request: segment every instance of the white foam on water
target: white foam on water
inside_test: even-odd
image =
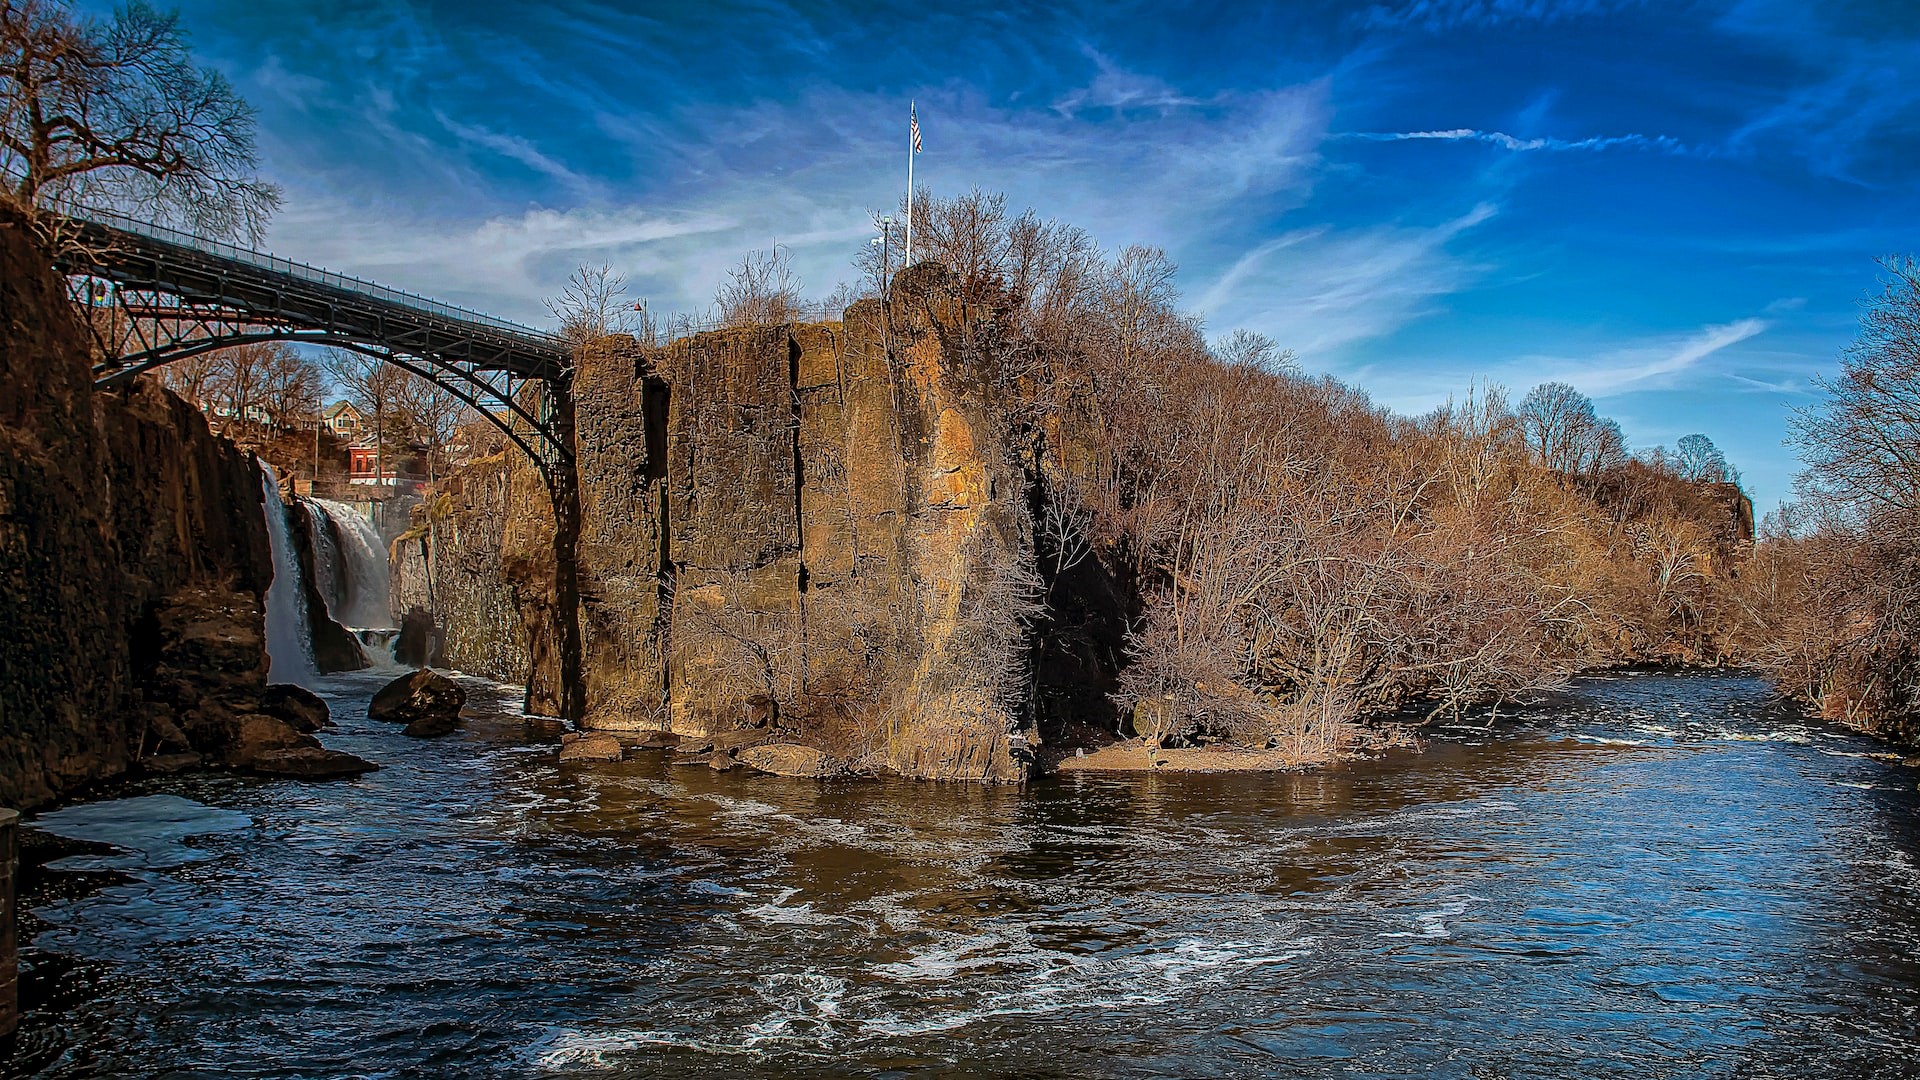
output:
[[[1647,740],[1635,740],[1598,736],[1581,733],[1575,733],[1570,737],[1575,741],[1595,745],[1640,747],[1648,745]]]
[[[1809,744],[1811,740],[1804,731],[1787,730],[1759,733],[1736,732],[1721,730],[1709,733],[1708,738],[1712,741],[1769,743],[1774,742],[1802,745]]]

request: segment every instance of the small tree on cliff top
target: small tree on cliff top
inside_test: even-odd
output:
[[[559,296],[550,298],[545,303],[550,313],[560,322],[560,335],[575,347],[611,334],[634,333],[650,344],[654,335],[652,322],[643,305],[636,305],[638,312],[626,304],[627,285],[625,277],[614,272],[609,264],[583,265],[574,271]]]
[[[727,327],[770,325],[790,321],[796,317],[800,304],[801,284],[793,273],[789,256],[776,246],[770,253],[749,252],[738,266],[733,267],[716,291],[714,306],[720,322]]]
[[[280,196],[276,188],[256,178],[255,114],[218,71],[195,65],[176,17],[135,2],[120,8],[109,22],[80,18],[61,0],[0,0],[0,171],[5,171],[7,195],[24,209],[66,212],[85,205],[110,206],[177,222],[199,231],[257,239]]]

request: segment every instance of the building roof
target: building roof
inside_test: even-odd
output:
[[[352,411],[357,417],[358,411],[351,403],[344,401],[338,401],[327,407],[323,414],[326,419],[332,419],[346,412]]]

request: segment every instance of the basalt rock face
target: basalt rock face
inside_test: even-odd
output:
[[[1023,774],[1007,740],[1023,709],[1024,610],[1034,582],[1023,473],[995,395],[997,325],[990,312],[961,304],[943,269],[927,264],[900,275],[888,311],[872,300],[853,307],[841,324],[758,327],[703,334],[654,351],[614,337],[582,350],[574,382],[580,498],[578,575],[584,726],[604,730],[668,729],[688,736],[766,724],[849,759],[877,753],[900,775],[935,779],[1012,780]]]
[[[37,806],[88,783],[118,775],[165,740],[186,738],[187,713],[203,704],[229,715],[255,711],[266,683],[261,601],[272,573],[257,466],[229,443],[211,435],[198,411],[158,387],[140,383],[119,391],[97,393],[91,384],[89,342],[60,281],[18,217],[0,211],[0,480],[0,693],[0,805]]]
[[[432,614],[442,635],[437,664],[498,680],[528,686],[527,711],[540,715],[559,715],[562,674],[553,630],[560,606],[555,592],[553,514],[539,474],[514,450],[468,464],[439,483],[436,497],[415,506],[413,525],[395,543],[391,566],[394,606],[403,612],[419,606]]]

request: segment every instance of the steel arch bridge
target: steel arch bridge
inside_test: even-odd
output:
[[[106,212],[90,211],[65,223],[72,242],[63,244],[55,266],[66,276],[70,293],[86,314],[97,348],[93,374],[96,387],[112,387],[169,363],[224,348],[255,342],[284,341],[333,346],[378,359],[437,383],[502,430],[536,464],[550,490],[573,470],[567,399],[572,371],[568,348],[560,337],[362,280]]]

